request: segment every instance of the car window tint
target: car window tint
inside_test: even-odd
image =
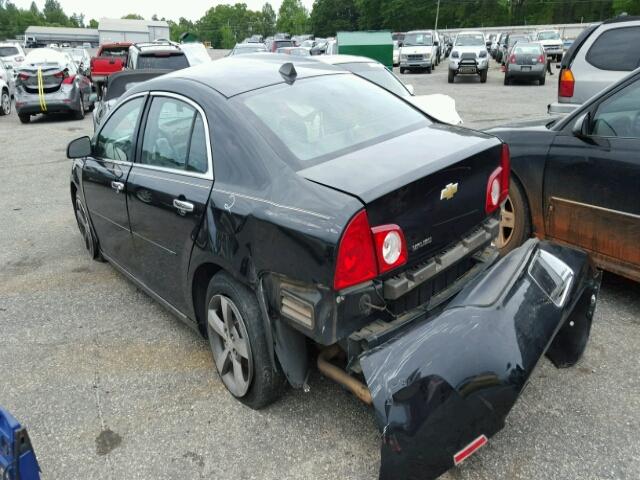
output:
[[[127,102],[115,111],[105,124],[94,141],[94,155],[99,158],[126,161],[132,161],[133,157],[133,137],[136,127],[139,115],[145,98],[140,97]]]
[[[189,67],[188,61],[185,55],[170,55],[166,56],[146,55],[142,55],[138,57],[137,62],[136,69],[156,69],[177,70]]]
[[[291,166],[302,168],[367,144],[373,144],[390,137],[428,124],[427,118],[401,99],[373,84],[354,75],[331,75],[300,80],[291,85],[279,85],[251,92],[239,98],[264,128],[264,132],[268,131],[299,161]]]
[[[626,87],[608,99],[601,103],[596,112],[593,123],[592,134],[598,136],[636,138],[640,138],[640,80]]]
[[[597,38],[589,50],[586,56],[586,60],[595,67],[603,70],[622,71],[631,71],[640,65],[640,49],[629,47],[640,44],[640,27],[625,27],[606,31]]]
[[[143,138],[142,151],[140,162],[144,164],[167,168],[180,169],[185,169],[191,133],[196,112],[194,108],[182,101],[166,97],[154,97],[148,115]]]
[[[204,123],[200,115],[197,114],[192,134],[187,165],[187,170],[199,173],[206,173],[208,169],[208,161],[206,145],[206,140]]]

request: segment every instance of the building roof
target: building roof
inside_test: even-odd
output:
[[[54,27],[42,26],[28,26],[25,32],[25,35],[34,34],[46,34],[69,35],[81,35],[98,36],[98,29],[82,28]]]
[[[98,30],[103,31],[117,31],[132,32],[145,33],[149,32],[149,27],[170,27],[166,21],[152,21],[128,19],[119,19],[101,18],[99,22]]]

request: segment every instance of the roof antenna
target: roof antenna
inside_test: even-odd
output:
[[[294,83],[297,77],[297,73],[294,66],[292,62],[289,62],[284,64],[280,67],[279,72],[285,81],[286,83],[290,85]]]

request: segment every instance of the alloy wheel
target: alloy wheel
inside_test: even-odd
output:
[[[500,216],[499,232],[497,241],[496,242],[498,248],[502,249],[507,245],[513,236],[515,225],[515,214],[512,201],[509,195],[501,207]]]
[[[208,333],[216,367],[223,382],[229,391],[236,397],[242,397],[247,393],[253,378],[253,365],[251,348],[245,323],[237,307],[230,298],[219,294],[212,297],[208,305],[207,322]]]
[[[11,110],[11,99],[8,93],[4,92],[2,95],[2,100],[1,107],[3,111],[3,114],[6,115],[10,114]]]
[[[86,248],[93,257],[94,242],[93,241],[92,233],[89,221],[88,216],[81,201],[78,198],[76,201],[76,217],[79,229],[84,241]]]

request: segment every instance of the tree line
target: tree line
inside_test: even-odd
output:
[[[196,21],[180,17],[177,21],[153,16],[152,20],[165,20],[169,23],[172,40],[178,40],[182,33],[189,32],[219,48],[232,48],[235,43],[256,34],[266,37],[279,32],[286,32],[292,35],[310,33],[323,37],[335,35],[338,31],[387,29],[395,32],[421,28],[435,28],[437,19],[439,29],[509,25],[572,23],[584,23],[607,19],[625,12],[631,15],[640,15],[640,0],[440,0],[438,10],[438,0],[315,0],[310,13],[299,0],[283,0],[277,13],[267,1],[259,11],[250,10],[245,3],[215,5]],[[29,9],[19,9],[9,0],[0,0],[0,38],[15,38],[23,33],[29,25],[97,28],[98,22],[92,19],[85,23],[85,15],[73,13],[68,17],[57,0],[47,0],[41,12],[33,1]],[[143,19],[140,15],[133,13],[122,18]]]

